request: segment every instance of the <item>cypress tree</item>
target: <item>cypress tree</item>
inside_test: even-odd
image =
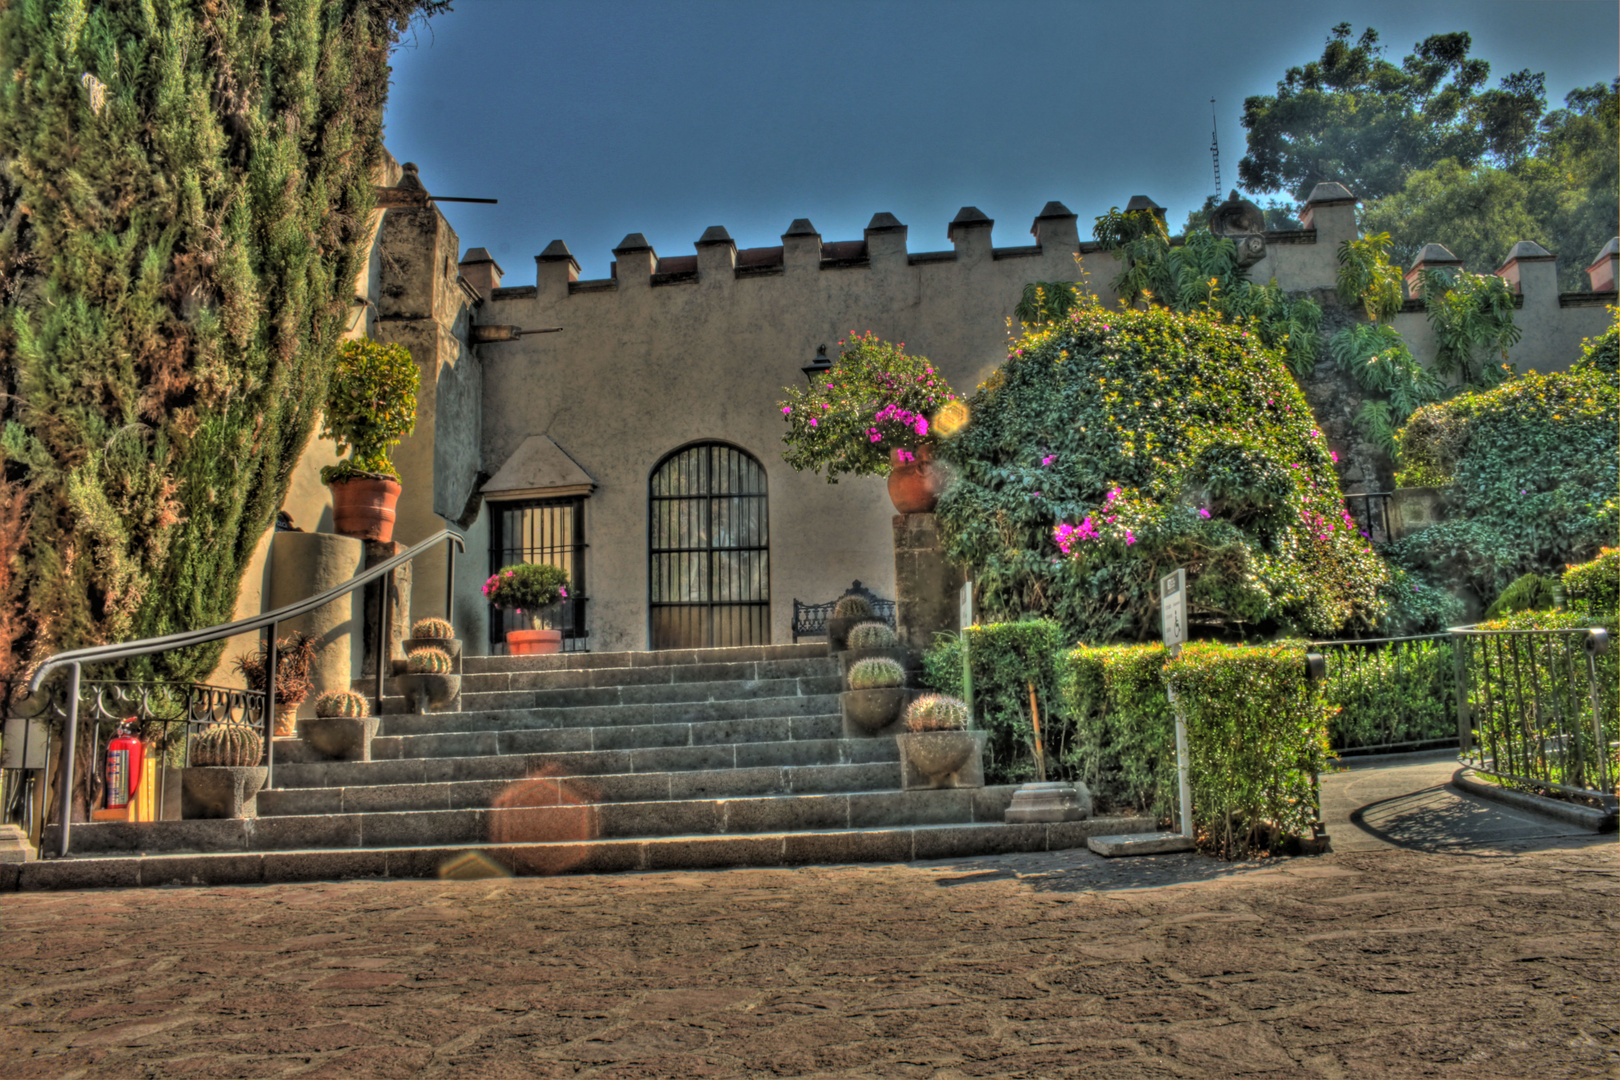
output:
[[[12,0],[0,10],[0,259],[0,681],[16,681],[31,663],[61,649],[203,627],[230,619],[247,562],[286,493],[292,468],[307,443],[350,312],[371,211],[391,48],[414,19],[449,7],[441,0]],[[124,666],[118,674],[200,679],[218,663],[219,645]]]

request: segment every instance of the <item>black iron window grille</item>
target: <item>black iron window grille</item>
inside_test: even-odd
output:
[[[590,650],[586,611],[588,602],[585,566],[584,496],[492,503],[490,572],[522,563],[549,563],[569,571],[568,598],[542,614],[544,628],[561,630],[563,652],[581,652]],[[530,628],[529,615],[491,607],[489,621],[491,655],[506,655],[505,632]]]
[[[703,443],[682,448],[666,457],[653,471],[649,485],[649,558],[650,641],[652,649],[701,648],[770,643],[769,551],[767,478],[761,463],[742,450],[722,443]]]

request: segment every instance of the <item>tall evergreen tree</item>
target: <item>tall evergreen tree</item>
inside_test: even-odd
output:
[[[449,7],[441,0],[13,0],[0,11],[0,199],[0,680],[15,680],[29,664],[56,650],[213,624],[230,618],[250,555],[285,494],[292,468],[307,442],[349,314],[378,164],[390,49],[414,18]],[[157,659],[158,674],[194,679],[213,669],[216,647]]]

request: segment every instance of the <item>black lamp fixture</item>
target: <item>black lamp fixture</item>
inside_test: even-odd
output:
[[[816,355],[809,364],[801,368],[810,385],[814,387],[817,376],[829,372],[832,368],[832,363],[827,355],[827,346],[823,344],[818,346]]]

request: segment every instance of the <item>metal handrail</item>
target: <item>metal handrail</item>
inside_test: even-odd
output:
[[[455,551],[465,551],[465,541],[457,531],[445,529],[346,581],[312,597],[249,618],[215,626],[129,642],[68,650],[52,655],[39,665],[29,682],[29,691],[36,694],[52,671],[66,667],[69,673],[68,715],[64,726],[59,785],[61,789],[59,856],[68,855],[81,670],[85,663],[103,663],[210,643],[268,627],[271,633],[267,653],[264,720],[266,768],[273,771],[273,723],[276,695],[276,641],[279,622],[316,611],[339,598],[380,579],[441,542],[448,542],[445,607],[447,621],[453,617]],[[382,588],[379,602],[377,665],[377,699],[381,710],[385,676],[389,661],[388,588]]]

